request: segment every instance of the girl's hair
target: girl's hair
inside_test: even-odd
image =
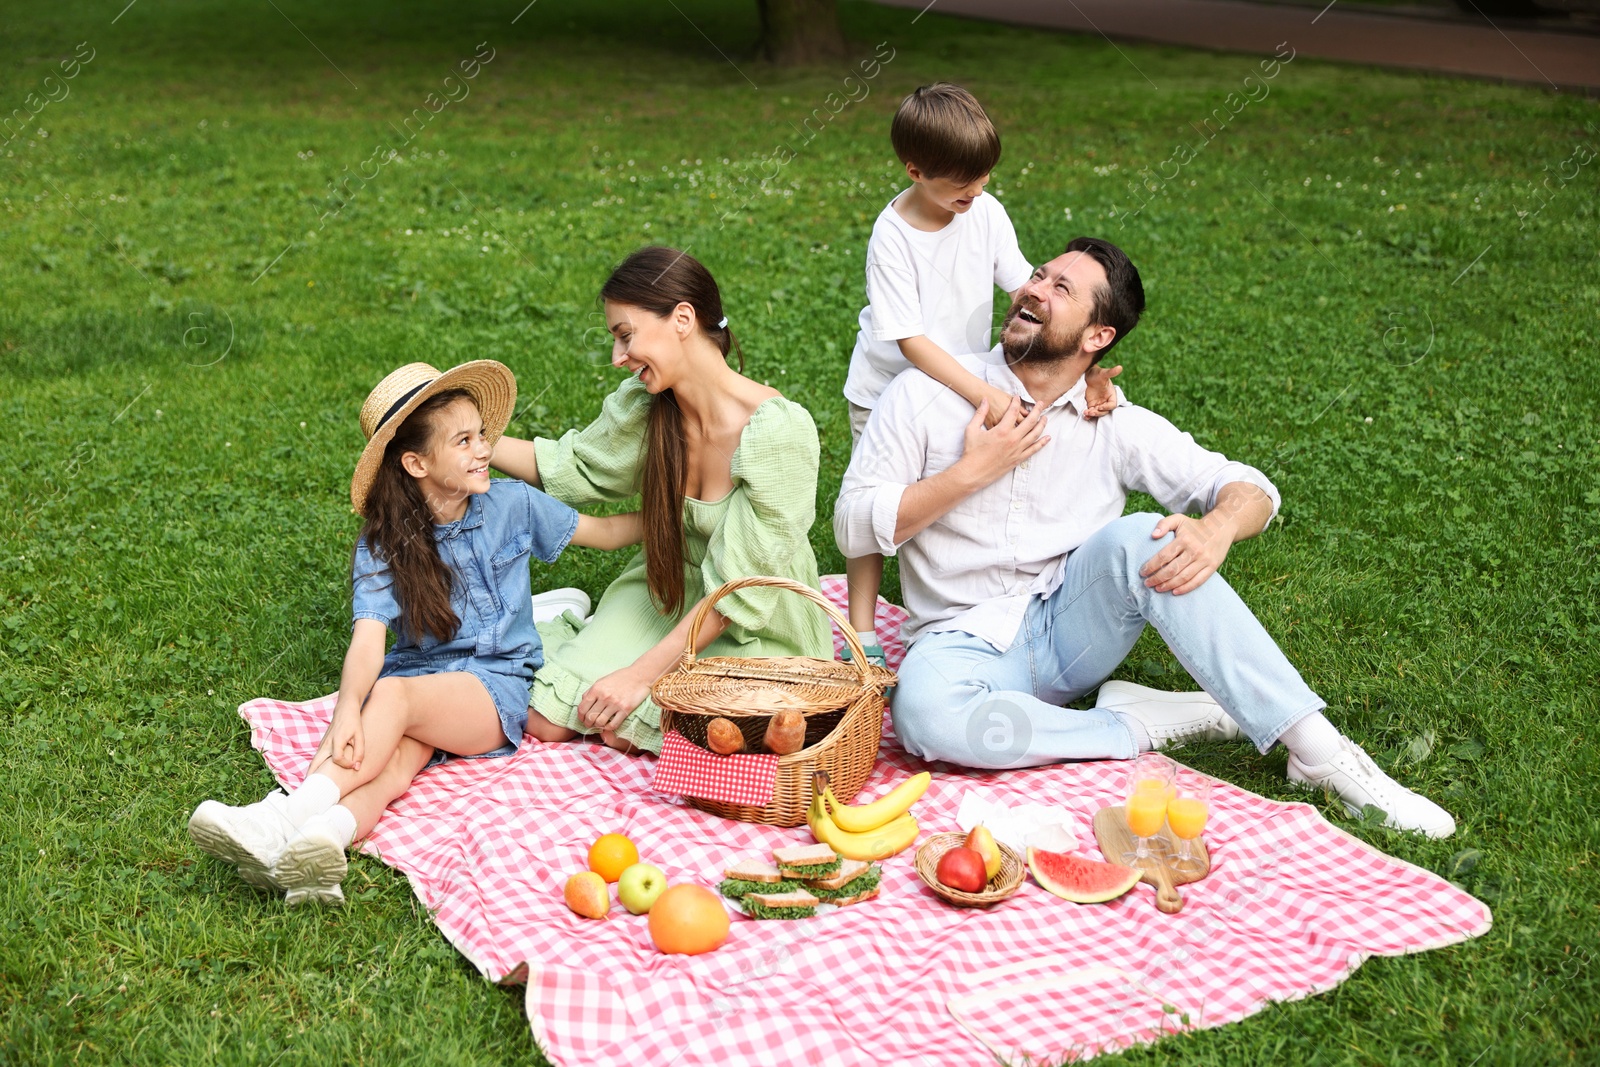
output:
[[[453,573],[440,557],[433,533],[433,514],[416,478],[405,470],[400,459],[407,452],[428,453],[435,435],[435,415],[455,401],[473,398],[466,390],[446,390],[428,398],[404,420],[388,444],[367,498],[360,537],[366,540],[373,557],[386,564],[401,613],[396,631],[418,641],[425,634],[443,643],[453,638],[461,624],[451,605]]]
[[[653,396],[647,420],[646,451],[642,482],[642,510],[647,586],[661,611],[675,615],[683,609],[685,599],[683,513],[687,468],[687,450],[681,410],[670,388]],[[741,373],[744,365],[742,350],[729,327],[717,325],[725,318],[719,288],[707,268],[693,257],[669,247],[651,246],[632,253],[614,270],[601,289],[600,298],[642,309],[663,318],[683,302],[695,310],[698,326],[726,357],[732,349],[738,353]]]

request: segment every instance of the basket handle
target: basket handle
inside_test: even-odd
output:
[[[726,595],[743,589],[765,587],[783,589],[800,595],[812,601],[836,622],[852,654],[852,663],[856,667],[863,688],[870,684],[865,652],[847,616],[818,592],[799,582],[784,577],[752,576],[729,581],[705,598],[692,618],[682,662],[686,668],[696,661],[696,649],[702,624],[715,603]]]

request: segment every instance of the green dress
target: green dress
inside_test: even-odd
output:
[[[550,722],[585,733],[593,732],[576,718],[576,708],[587,688],[604,675],[627,666],[666,636],[699,601],[730,579],[760,575],[783,576],[817,589],[820,577],[808,534],[813,523],[820,448],[814,422],[805,407],[775,396],[756,407],[729,462],[733,488],[718,501],[684,500],[685,612],[675,615],[661,614],[649,593],[642,549],[604,593],[586,626],[571,614],[539,627],[546,660],[535,676],[530,705]],[[556,440],[535,440],[539,476],[546,493],[574,507],[627,499],[640,491],[650,394],[640,381],[631,378],[605,400],[599,419]],[[748,589],[729,594],[714,605],[729,625],[702,653],[709,656],[806,656],[833,658],[829,619],[809,600],[779,589]],[[660,708],[648,697],[617,729],[618,736],[654,753],[661,749]]]

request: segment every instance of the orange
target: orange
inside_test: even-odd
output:
[[[591,845],[587,857],[589,870],[596,872],[608,883],[615,883],[627,867],[639,862],[640,858],[637,849],[631,840],[622,834],[610,833],[602,836]]]
[[[729,915],[718,896],[701,885],[681,884],[667,888],[649,910],[648,926],[654,944],[661,952],[694,955],[709,952],[721,946],[727,938],[730,926]]]

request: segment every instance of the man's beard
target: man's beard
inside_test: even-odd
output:
[[[1025,363],[1036,365],[1045,365],[1059,362],[1076,354],[1076,348],[1065,338],[1053,335],[1051,320],[1043,320],[1030,338],[1019,340],[1008,340],[1005,334],[1022,309],[1021,302],[1013,304],[1003,321],[1000,333],[1002,351],[1008,365],[1015,366]],[[1040,317],[1038,312],[1033,309],[1028,309],[1035,317]]]

